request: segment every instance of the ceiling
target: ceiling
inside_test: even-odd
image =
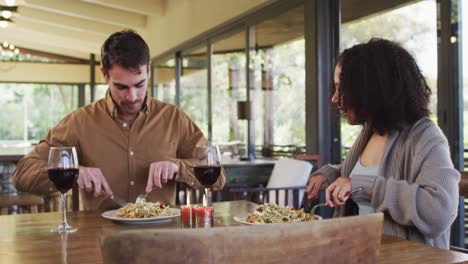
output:
[[[157,16],[163,14],[168,0],[134,0],[130,1],[124,0],[29,0],[19,7],[19,16],[13,17],[16,25],[1,30],[0,41],[7,41],[21,47],[85,59],[89,59],[90,53],[98,54],[103,41],[111,34],[122,29],[133,29],[143,35],[147,32],[147,22],[150,16]]]
[[[170,0],[32,0],[26,0],[25,4],[19,7],[20,15],[13,18],[17,25],[0,30],[0,42],[7,41],[21,48],[63,55],[86,60],[90,58],[90,53],[95,53],[98,60],[101,45],[110,34],[123,29],[132,29],[138,31],[145,39],[148,34],[150,26],[149,21],[157,21],[158,17],[165,16]],[[303,7],[298,7],[272,19],[264,21],[256,26],[257,47],[267,47],[293,40],[303,36],[304,28]],[[342,0],[342,23],[354,20],[411,2],[411,0],[394,0],[390,1],[382,0]],[[245,44],[245,35],[242,31],[214,43],[214,52],[227,52],[237,50],[242,50]],[[206,53],[204,48],[191,52],[191,55],[200,55]]]
[[[254,26],[255,41],[256,41],[255,47],[260,49],[267,48],[280,44],[286,43],[304,37],[304,6],[301,5],[271,19],[268,19]],[[346,23],[357,20],[406,5],[417,1],[413,0],[394,0],[390,1],[386,0],[341,0],[341,22]],[[227,36],[228,37],[213,42],[213,53],[243,52],[245,49],[245,31],[241,31]],[[206,53],[206,47],[202,47],[185,55],[188,57],[203,57]]]

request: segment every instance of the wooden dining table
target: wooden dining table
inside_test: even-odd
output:
[[[168,223],[160,224],[136,225],[118,224],[102,217],[100,212],[91,212],[81,211],[68,213],[68,223],[79,230],[75,233],[61,234],[51,233],[50,229],[57,226],[62,221],[60,212],[0,216],[0,263],[103,263],[100,244],[104,236],[125,230],[167,228],[181,228],[180,218],[175,218]],[[377,263],[457,263],[468,262],[468,254],[435,248],[418,243],[384,235],[382,241]],[[216,226],[232,226],[241,224],[233,220],[234,216],[254,210],[257,205],[246,201],[233,201],[227,202],[214,203]]]

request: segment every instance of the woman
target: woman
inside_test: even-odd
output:
[[[421,242],[445,249],[449,247],[450,226],[457,214],[459,173],[455,170],[451,161],[447,139],[435,123],[428,118],[429,113],[428,104],[431,91],[415,61],[409,52],[396,43],[381,39],[372,39],[368,43],[356,45],[344,51],[337,63],[334,76],[335,90],[331,102],[338,107],[349,124],[364,126],[342,165],[326,165],[313,174],[307,188],[308,198],[313,199],[317,197],[320,190],[326,189],[326,201],[329,206],[336,207],[334,215],[339,216],[377,212],[384,212],[384,234]],[[352,201],[348,200],[350,191],[359,187],[363,189],[352,194]]]

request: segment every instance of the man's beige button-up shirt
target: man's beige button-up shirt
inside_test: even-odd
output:
[[[18,190],[42,194],[49,194],[56,191],[48,178],[47,169],[47,162],[50,146],[76,146],[78,155],[79,164],[83,166],[100,168],[115,195],[133,203],[139,194],[145,192],[150,164],[156,161],[174,161],[180,169],[175,179],[196,188],[203,188],[194,177],[190,159],[197,144],[207,144],[207,141],[200,130],[183,111],[173,105],[154,100],[148,94],[144,107],[131,127],[117,119],[117,108],[108,92],[105,98],[77,110],[65,117],[57,126],[50,130],[47,136],[27,155],[19,162],[13,176],[14,185]],[[117,206],[104,195],[95,198],[92,193],[87,193],[82,190],[81,194],[85,210],[104,210]],[[148,197],[150,201],[161,201],[167,204],[175,204],[176,186],[175,181],[170,181],[161,188],[154,190]],[[221,189],[225,181],[224,171],[215,185],[213,189]]]

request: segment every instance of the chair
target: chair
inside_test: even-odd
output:
[[[202,203],[202,199],[204,191],[202,190],[197,190],[182,182],[177,182],[176,185],[176,205],[180,205],[186,203],[187,196],[190,196],[190,200],[192,204],[197,203]],[[216,196],[214,192],[212,192],[213,198],[213,201],[217,201],[214,197]]]
[[[232,188],[229,192],[238,193],[243,193],[246,199],[259,203],[268,202],[297,207],[304,195],[304,191],[312,169],[312,164],[306,161],[290,159],[279,159],[276,163],[271,176],[266,187],[267,188]]]
[[[463,253],[468,254],[468,249],[458,247],[454,246],[450,246],[450,250],[453,251],[459,252]]]
[[[71,191],[67,192],[67,198],[66,207],[67,212],[84,210],[84,207],[81,196],[77,185],[74,185]],[[61,195],[58,191],[50,194],[43,197],[44,198],[45,212],[54,212],[61,211],[62,201]]]
[[[299,187],[285,187],[273,188],[259,187],[233,188],[229,190],[232,193],[231,198],[233,200],[246,200],[251,201],[258,204],[267,203],[274,203],[279,200],[278,204],[287,204],[295,208],[301,208],[302,206],[301,198],[306,187],[307,186],[301,186]],[[281,192],[282,196],[279,196]],[[273,195],[270,194],[273,193]]]
[[[0,214],[10,214],[19,213],[17,214],[26,213],[35,213],[42,212],[44,204],[44,199],[40,196],[28,193],[16,193],[12,194],[0,194]]]
[[[104,263],[250,263],[376,263],[381,241],[383,218],[382,213],[368,215],[349,217],[303,223],[295,223],[255,226],[242,226],[220,227],[208,229],[158,229],[130,230],[111,234],[103,238],[101,245]]]
[[[300,160],[308,161],[309,162],[315,167],[312,168],[316,169],[320,168],[321,164],[321,156],[318,154],[300,154],[295,156],[295,159]]]
[[[459,206],[459,211],[464,211],[460,213],[455,221],[458,222],[459,226],[466,230],[460,230],[463,234],[462,240],[465,241],[468,236],[468,231],[464,226],[465,223],[468,218],[468,210],[466,210],[468,207],[468,199],[464,199],[468,197],[468,172],[466,171],[460,171],[461,177],[460,176],[459,189],[459,194],[462,198],[460,199],[460,203],[462,203],[462,206]],[[465,242],[465,248],[468,246]]]

